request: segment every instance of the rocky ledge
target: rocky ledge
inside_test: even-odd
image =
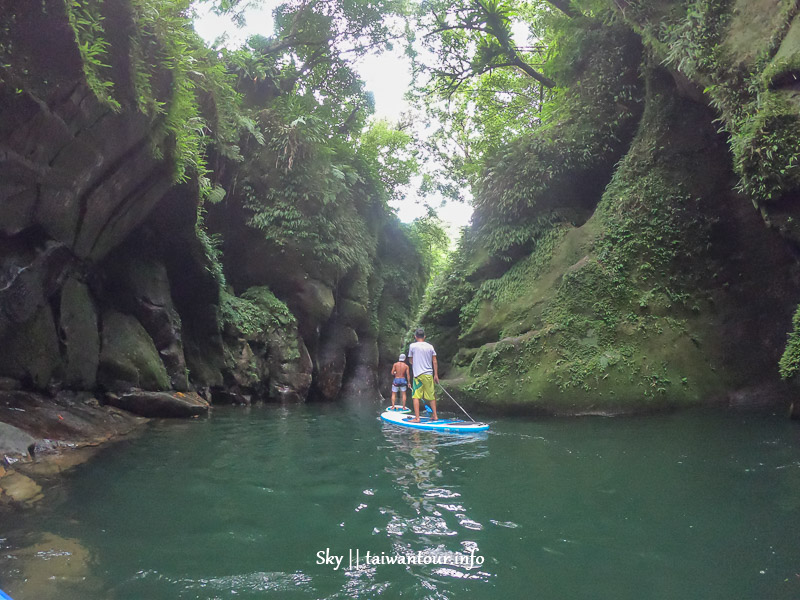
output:
[[[41,487],[36,479],[56,473],[85,460],[91,455],[92,449],[102,444],[129,434],[146,422],[146,418],[112,406],[102,404],[93,394],[63,391],[51,396],[25,391],[0,391],[0,505],[27,506],[41,498]],[[176,399],[175,404],[194,404],[194,399]],[[175,410],[167,403],[163,403],[164,412]]]

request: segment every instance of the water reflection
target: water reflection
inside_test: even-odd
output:
[[[391,451],[385,452],[385,470],[405,504],[384,508],[383,512],[389,517],[385,531],[393,538],[392,546],[395,556],[429,557],[430,561],[440,564],[416,564],[407,566],[406,571],[418,579],[417,586],[425,597],[449,597],[439,585],[458,580],[490,580],[491,574],[474,559],[480,556],[480,547],[472,534],[483,529],[482,523],[469,515],[469,501],[462,496],[463,487],[462,482],[471,475],[459,466],[464,460],[486,458],[489,454],[486,433],[479,436],[435,433],[416,430],[403,430],[385,423],[382,433]]]

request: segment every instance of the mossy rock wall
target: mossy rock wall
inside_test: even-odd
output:
[[[299,334],[296,319],[285,304],[274,295],[268,287],[251,287],[239,297],[223,292],[221,310],[225,347],[224,385],[212,387],[212,396],[219,402],[249,404],[254,401],[265,400],[288,402],[300,402],[305,400],[311,385],[312,369],[311,359],[302,338]]]
[[[313,374],[330,373],[327,399],[338,398],[345,381],[360,378],[374,386],[375,362],[375,343],[396,328],[404,330],[419,292],[398,285],[385,295],[384,265],[391,262],[418,271],[420,260],[381,192],[356,175],[353,187],[322,208],[307,205],[300,224],[334,222],[337,228],[320,247],[322,230],[280,231],[289,243],[277,243],[252,224],[252,201],[275,196],[276,166],[274,152],[248,135],[264,134],[266,122],[253,123],[248,131],[225,120],[239,109],[233,91],[219,84],[231,78],[216,52],[207,52],[177,7],[161,5],[164,27],[152,27],[150,11],[140,11],[128,0],[71,3],[58,0],[22,3],[0,0],[0,146],[0,339],[3,343],[0,375],[12,379],[4,385],[53,392],[62,387],[94,393],[138,387],[153,390],[198,391],[208,397],[305,401]],[[77,9],[88,11],[94,24],[69,18]],[[395,255],[379,249],[385,236],[393,237]],[[292,173],[313,173],[314,164],[297,164]],[[210,210],[203,225],[204,201]],[[354,151],[352,169],[360,168]],[[249,184],[252,198],[241,194]],[[362,342],[368,351],[353,351]]]
[[[21,381],[38,390],[44,390],[54,381],[60,380],[63,369],[63,363],[59,349],[59,344],[52,310],[49,305],[44,305],[29,319],[3,337],[0,343],[0,376],[10,377]]]
[[[642,412],[713,402],[724,402],[739,390],[769,388],[775,401],[783,400],[776,367],[798,292],[797,267],[790,250],[776,233],[767,229],[748,201],[734,191],[736,181],[725,141],[713,125],[714,113],[708,108],[680,95],[672,77],[656,66],[648,70],[645,113],[629,153],[619,165],[593,216],[580,228],[562,223],[541,239],[532,252],[499,277],[474,282],[479,291],[461,311],[456,347],[447,347],[451,338],[428,337],[451,361],[448,372],[453,387],[486,409],[560,414]]]
[[[87,285],[79,280],[72,278],[66,282],[61,292],[60,313],[60,328],[66,357],[65,374],[65,384],[75,389],[94,389],[100,353],[100,338],[98,328],[98,318],[94,302]]]
[[[112,391],[125,391],[131,388],[139,388],[152,391],[161,391],[170,389],[169,377],[153,342],[142,325],[135,317],[107,309],[102,316],[102,348],[99,362],[98,383],[106,389]]]

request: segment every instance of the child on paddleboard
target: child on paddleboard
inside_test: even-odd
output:
[[[392,393],[391,398],[391,409],[396,411],[396,398],[398,390],[401,394],[401,402],[403,411],[406,407],[406,392],[409,378],[409,367],[405,362],[406,358],[406,354],[400,354],[398,361],[392,367],[392,372],[393,380],[391,389]]]

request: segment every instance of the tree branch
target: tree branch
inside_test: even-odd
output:
[[[563,12],[570,17],[573,18],[577,17],[581,15],[581,13],[572,7],[570,0],[545,0],[549,3]]]
[[[538,81],[546,87],[551,88],[555,87],[556,83],[551,79],[540,73],[517,56],[513,56],[511,61],[514,67],[515,66],[531,77]]]

